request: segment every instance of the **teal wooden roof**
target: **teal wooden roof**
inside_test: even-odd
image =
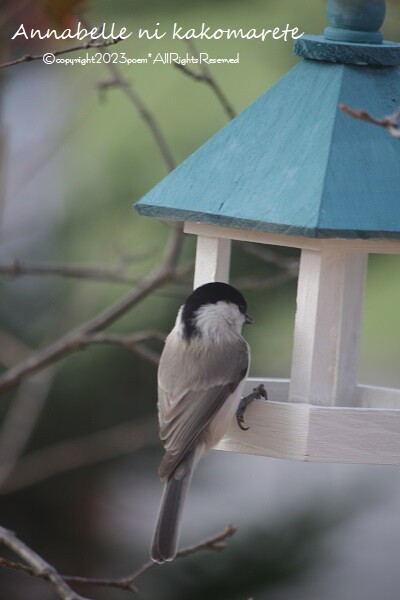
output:
[[[305,59],[166,177],[135,205],[141,215],[309,237],[324,237],[400,239],[400,140],[394,138],[383,128],[353,119],[338,109],[338,104],[343,103],[357,109],[362,108],[379,117],[393,113],[400,105],[400,74],[397,67],[341,64]]]

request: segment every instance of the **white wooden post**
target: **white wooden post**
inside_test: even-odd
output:
[[[368,255],[364,252],[357,253],[335,248],[322,250],[302,250],[298,284],[291,381],[288,401],[327,406],[354,406],[357,380],[365,273]]]
[[[198,236],[194,279],[194,289],[203,284],[216,281],[229,282],[230,257],[231,247],[231,240],[218,238],[214,237]]]

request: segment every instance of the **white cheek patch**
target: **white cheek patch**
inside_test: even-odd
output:
[[[205,336],[214,337],[229,336],[233,327],[236,332],[240,333],[245,319],[243,314],[239,310],[236,304],[221,301],[214,304],[209,304],[205,305],[198,310],[196,314],[196,321],[197,329]]]

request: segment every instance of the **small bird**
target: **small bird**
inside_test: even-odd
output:
[[[226,432],[237,409],[249,368],[251,350],[241,334],[243,324],[253,322],[247,313],[247,304],[242,294],[232,286],[220,281],[203,285],[194,290],[179,310],[174,327],[168,336],[160,360],[158,372],[158,403],[160,436],[166,451],[159,468],[159,476],[165,486],[151,549],[151,560],[160,563],[171,560],[176,556],[183,505],[189,488],[193,472],[200,458],[220,441]]]

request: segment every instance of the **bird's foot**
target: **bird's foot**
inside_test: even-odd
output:
[[[253,392],[246,396],[242,398],[238,406],[236,413],[236,417],[237,423],[240,429],[244,431],[248,431],[249,427],[244,426],[244,414],[248,405],[255,399],[259,399],[262,397],[268,400],[267,392],[263,384],[261,384],[257,387],[253,388]]]

